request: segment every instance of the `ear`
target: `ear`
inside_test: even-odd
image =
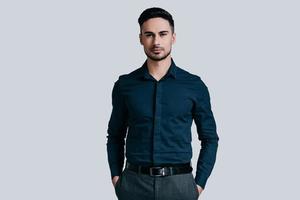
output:
[[[175,31],[172,35],[172,44],[175,44],[176,40],[176,35]]]
[[[141,32],[139,35],[139,40],[141,45],[143,45],[142,36]]]

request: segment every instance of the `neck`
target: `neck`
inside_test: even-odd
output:
[[[164,59],[160,61],[155,61],[148,58],[147,61],[148,70],[151,75],[157,80],[161,79],[167,72],[171,64],[171,56],[169,56]]]

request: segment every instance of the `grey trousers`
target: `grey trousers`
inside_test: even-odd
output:
[[[170,176],[156,177],[144,174],[138,174],[138,173],[125,168],[121,174],[115,186],[115,193],[119,200],[197,200],[199,196],[199,193],[192,173],[178,174]]]

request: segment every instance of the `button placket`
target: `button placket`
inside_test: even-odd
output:
[[[161,118],[162,94],[162,83],[161,81],[157,81],[155,87],[155,103],[154,120],[153,145],[153,163],[155,164],[157,159],[156,158],[156,153],[159,152],[160,152],[159,146],[161,141],[160,140],[160,128]]]

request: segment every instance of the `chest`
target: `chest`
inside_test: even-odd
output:
[[[153,117],[154,115],[169,116],[174,116],[190,114],[193,106],[194,92],[190,84],[179,82],[150,81],[148,82],[143,82],[136,84],[128,85],[123,91],[125,102],[127,106],[130,116],[139,117]]]

